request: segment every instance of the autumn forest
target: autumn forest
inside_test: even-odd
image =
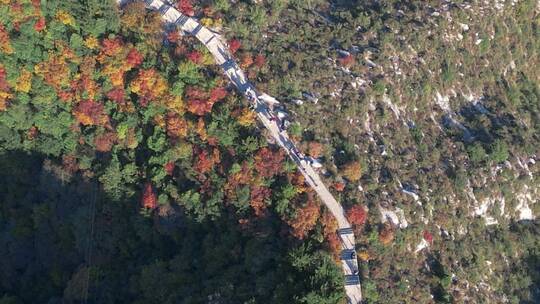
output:
[[[119,10],[112,1],[35,1],[2,1],[0,7],[0,94],[1,190],[2,256],[0,282],[0,303],[47,303],[84,301],[94,303],[200,303],[209,298],[225,303],[258,303],[267,298],[280,302],[296,299],[300,301],[336,301],[342,298],[341,272],[326,248],[335,247],[334,239],[324,237],[335,234],[335,224],[306,187],[301,176],[278,149],[269,146],[255,124],[255,116],[223,77],[206,50],[194,40],[175,31],[164,32],[159,14],[147,11],[141,1]],[[265,65],[264,58],[259,57],[248,67],[254,74]],[[317,241],[300,242],[315,233],[322,238]]]
[[[143,1],[132,1],[120,8],[114,0],[0,0],[0,270],[0,304],[59,303],[306,303],[346,303],[336,222],[290,159],[273,142],[244,97],[233,87],[202,43],[163,22],[158,12],[147,10]],[[273,1],[183,0],[170,1],[178,10],[222,34],[242,69],[258,87],[285,101],[289,135],[305,154],[322,163],[321,176],[342,205],[357,237],[356,248],[365,303],[477,303],[504,300],[508,303],[534,303],[540,296],[538,220],[517,221],[497,215],[500,225],[486,227],[484,218],[468,219],[467,187],[475,186],[473,196],[488,197],[487,189],[500,189],[509,209],[515,207],[519,189],[537,189],[539,174],[524,156],[538,153],[539,107],[538,73],[526,59],[538,49],[538,17],[528,0],[510,15],[517,29],[493,36],[515,51],[516,70],[501,77],[494,44],[478,41],[478,54],[461,47],[454,51],[428,41],[448,24],[445,20],[426,30],[418,19],[432,7],[422,1],[383,1],[277,0]],[[444,116],[449,127],[439,128],[428,98],[455,83],[460,72],[471,79],[471,88],[484,88],[490,114]],[[405,82],[389,71],[391,52],[410,47],[391,42],[400,30],[428,61],[424,65],[443,66],[438,73],[414,68]],[[415,107],[411,120],[398,120],[406,111],[387,102],[387,95],[402,102]],[[451,64],[462,52],[466,61],[483,67],[462,71]],[[507,167],[519,160],[531,165],[529,173],[516,174]],[[470,142],[453,118],[478,131]],[[494,186],[482,184],[495,169]],[[520,32],[522,43],[512,41],[513,32]],[[538,192],[531,192],[531,201],[538,200]],[[428,194],[420,199],[413,196],[422,191]],[[453,200],[441,195],[455,193]],[[539,204],[530,206],[536,214]]]

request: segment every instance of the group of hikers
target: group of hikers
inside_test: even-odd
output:
[[[280,132],[286,131],[285,130],[285,119],[280,119],[274,115],[272,114],[270,114],[270,121],[272,122],[276,122],[276,123],[278,127]]]
[[[281,119],[272,112],[273,110],[271,105],[269,110],[266,111],[265,116],[269,117],[269,119],[272,123],[276,123],[279,131],[281,133],[286,131],[286,121],[283,117]],[[292,153],[299,158],[301,162],[303,161],[308,163],[313,166],[314,160],[310,155],[306,155],[298,151],[298,149],[293,145],[291,149]],[[257,101],[256,94],[254,90],[247,89],[246,94],[250,102],[249,109],[255,110]]]
[[[270,121],[276,123],[280,132],[280,133],[284,131],[286,127],[285,123],[285,119],[281,119],[275,115],[271,112],[274,109],[270,109],[270,111],[267,111],[266,116],[268,116]],[[256,104],[255,106],[256,101],[255,97],[252,95],[250,91],[248,91],[247,96],[250,102],[249,106],[251,110],[255,110],[256,106]]]
[[[311,165],[315,164],[314,163],[314,161],[312,157],[308,154],[304,154],[302,153],[297,150],[296,146],[293,146],[292,149],[291,148],[293,154],[297,156],[300,160],[301,162],[303,161],[308,163]]]

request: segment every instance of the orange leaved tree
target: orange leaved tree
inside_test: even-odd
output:
[[[367,213],[364,207],[360,205],[355,205],[348,210],[346,215],[348,220],[352,225],[361,226],[366,222],[367,217]]]
[[[257,153],[254,158],[255,162],[255,169],[260,176],[265,177],[272,177],[278,174],[282,171],[282,163],[284,159],[284,153],[280,150],[274,151],[267,147],[262,147]]]
[[[296,217],[288,222],[292,229],[292,235],[299,239],[304,239],[307,235],[314,227],[320,214],[320,206],[310,197],[307,203],[302,207],[296,210]]]
[[[229,48],[231,53],[233,54],[236,53],[241,46],[241,42],[237,39],[233,39],[227,44],[229,44]]]
[[[349,181],[354,182],[358,181],[360,179],[361,175],[361,165],[359,161],[354,161],[345,165],[343,169],[343,174]]]
[[[389,224],[387,223],[383,225],[383,226],[379,233],[379,240],[382,244],[387,245],[391,243],[393,241],[394,237],[394,228]]]
[[[169,112],[167,115],[166,119],[166,123],[167,135],[172,138],[182,138],[187,136],[188,130],[188,125],[186,121],[178,114],[177,113]]]
[[[150,182],[146,182],[143,189],[142,199],[141,202],[143,207],[146,208],[151,209],[155,209],[157,206],[157,196],[155,192],[151,183]]]
[[[112,132],[106,132],[104,133],[96,136],[94,140],[95,147],[97,151],[102,152],[110,152],[117,139],[116,133]]]
[[[132,48],[129,52],[126,58],[126,62],[129,66],[133,68],[137,67],[142,63],[144,58],[143,57],[135,48]]]
[[[323,146],[322,144],[318,142],[313,141],[308,143],[308,150],[311,157],[317,158],[320,157],[323,151]]]
[[[176,6],[180,12],[188,16],[194,16],[195,13],[193,5],[191,0],[178,0]]]
[[[333,215],[329,212],[325,210],[322,215],[320,220],[323,228],[323,234],[327,242],[329,249],[333,253],[334,257],[338,257],[341,247],[339,239],[337,235],[338,224],[336,220]]]
[[[104,112],[104,106],[100,103],[90,100],[84,100],[77,104],[77,106],[73,110],[73,114],[79,123],[83,125],[104,125],[108,124],[109,120],[108,116]]]
[[[250,193],[250,204],[256,216],[259,217],[265,214],[266,208],[266,203],[265,201],[269,198],[271,194],[271,190],[269,188],[257,185],[252,185]]]

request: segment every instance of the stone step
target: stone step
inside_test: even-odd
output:
[[[165,15],[171,7],[168,3],[164,2],[159,8],[158,11],[161,15]]]
[[[176,26],[181,27],[183,27],[185,23],[186,23],[189,18],[188,16],[181,14],[179,18],[175,21]]]
[[[354,230],[350,227],[346,228],[338,229],[338,234],[342,235],[345,234],[354,234],[353,231]]]
[[[345,275],[345,285],[355,285],[360,284],[360,279],[358,275]]]
[[[356,254],[354,249],[345,249],[344,251],[343,249],[340,255],[341,260],[352,260],[356,259]]]

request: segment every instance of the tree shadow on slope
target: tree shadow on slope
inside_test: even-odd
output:
[[[511,224],[510,230],[518,236],[519,243],[526,248],[522,257],[514,263],[510,263],[508,267],[511,273],[506,276],[504,288],[507,294],[511,295],[510,303],[531,304],[540,302],[540,241],[537,239],[540,232],[540,222],[538,219],[531,221],[522,221]]]
[[[446,134],[455,140],[464,144],[470,159],[473,164],[481,166],[488,164],[492,161],[499,163],[508,159],[512,151],[521,153],[530,154],[534,153],[530,146],[534,146],[534,139],[523,136],[526,132],[523,125],[519,124],[517,119],[511,114],[500,111],[492,108],[488,108],[479,103],[470,103],[461,107],[456,115],[447,114],[442,117],[441,123],[445,128]]]
[[[288,253],[291,246],[280,235],[281,225],[276,222],[269,222],[271,233],[264,235],[254,235],[253,231],[242,229],[234,215],[226,214],[214,221],[196,222],[187,217],[178,205],[162,205],[152,214],[141,212],[138,196],[119,202],[111,199],[94,180],[77,176],[67,177],[61,167],[39,155],[12,152],[0,155],[0,268],[0,303],[165,303],[266,303],[278,293],[280,298],[299,303],[307,298],[336,299],[342,294],[340,273],[327,257],[309,252],[299,258],[310,260],[309,267],[298,262],[298,256]],[[338,277],[321,276],[319,269]],[[318,284],[312,284],[315,274]],[[339,283],[330,286],[329,281]]]
[[[479,103],[473,103],[462,106],[458,112],[463,119],[463,122],[466,128],[471,132],[474,139],[486,144],[492,144],[496,138],[515,129],[520,128],[516,122],[516,118],[510,113],[497,113],[492,110],[485,107]]]

